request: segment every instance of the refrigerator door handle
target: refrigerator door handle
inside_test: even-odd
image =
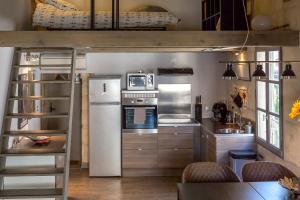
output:
[[[106,93],[107,91],[106,83],[103,83],[103,93]]]

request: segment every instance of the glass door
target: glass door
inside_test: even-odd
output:
[[[123,127],[125,129],[157,129],[157,106],[124,106],[123,109],[123,119],[124,117],[123,124],[124,122]]]

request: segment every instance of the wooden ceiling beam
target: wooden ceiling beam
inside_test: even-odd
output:
[[[195,49],[210,48],[233,47],[241,47],[246,37],[247,32],[243,31],[224,31],[220,32],[212,31],[0,31],[0,47],[21,47],[25,48],[64,47],[87,49],[87,51],[95,49],[128,49],[132,48],[137,49],[157,48],[162,49]],[[261,32],[250,32],[249,38],[246,47],[267,47],[280,46],[284,47],[291,46],[299,46],[299,31],[263,31]]]

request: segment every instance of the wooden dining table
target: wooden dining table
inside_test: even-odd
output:
[[[181,183],[177,185],[178,189],[178,199],[181,200],[288,200],[288,194],[289,194],[288,190],[284,188],[277,182],[250,182],[248,183],[245,182],[241,183],[187,183],[181,184]]]

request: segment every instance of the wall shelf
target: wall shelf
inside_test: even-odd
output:
[[[42,48],[61,47],[66,47],[80,49],[91,52],[96,51],[155,51],[204,51],[205,48],[220,48],[229,47],[236,48],[241,47],[247,34],[247,31],[173,31],[90,31],[0,31],[0,47]],[[280,46],[285,47],[289,46],[294,47],[299,46],[299,31],[260,31],[258,32],[250,32],[249,38],[246,47],[276,47]]]

